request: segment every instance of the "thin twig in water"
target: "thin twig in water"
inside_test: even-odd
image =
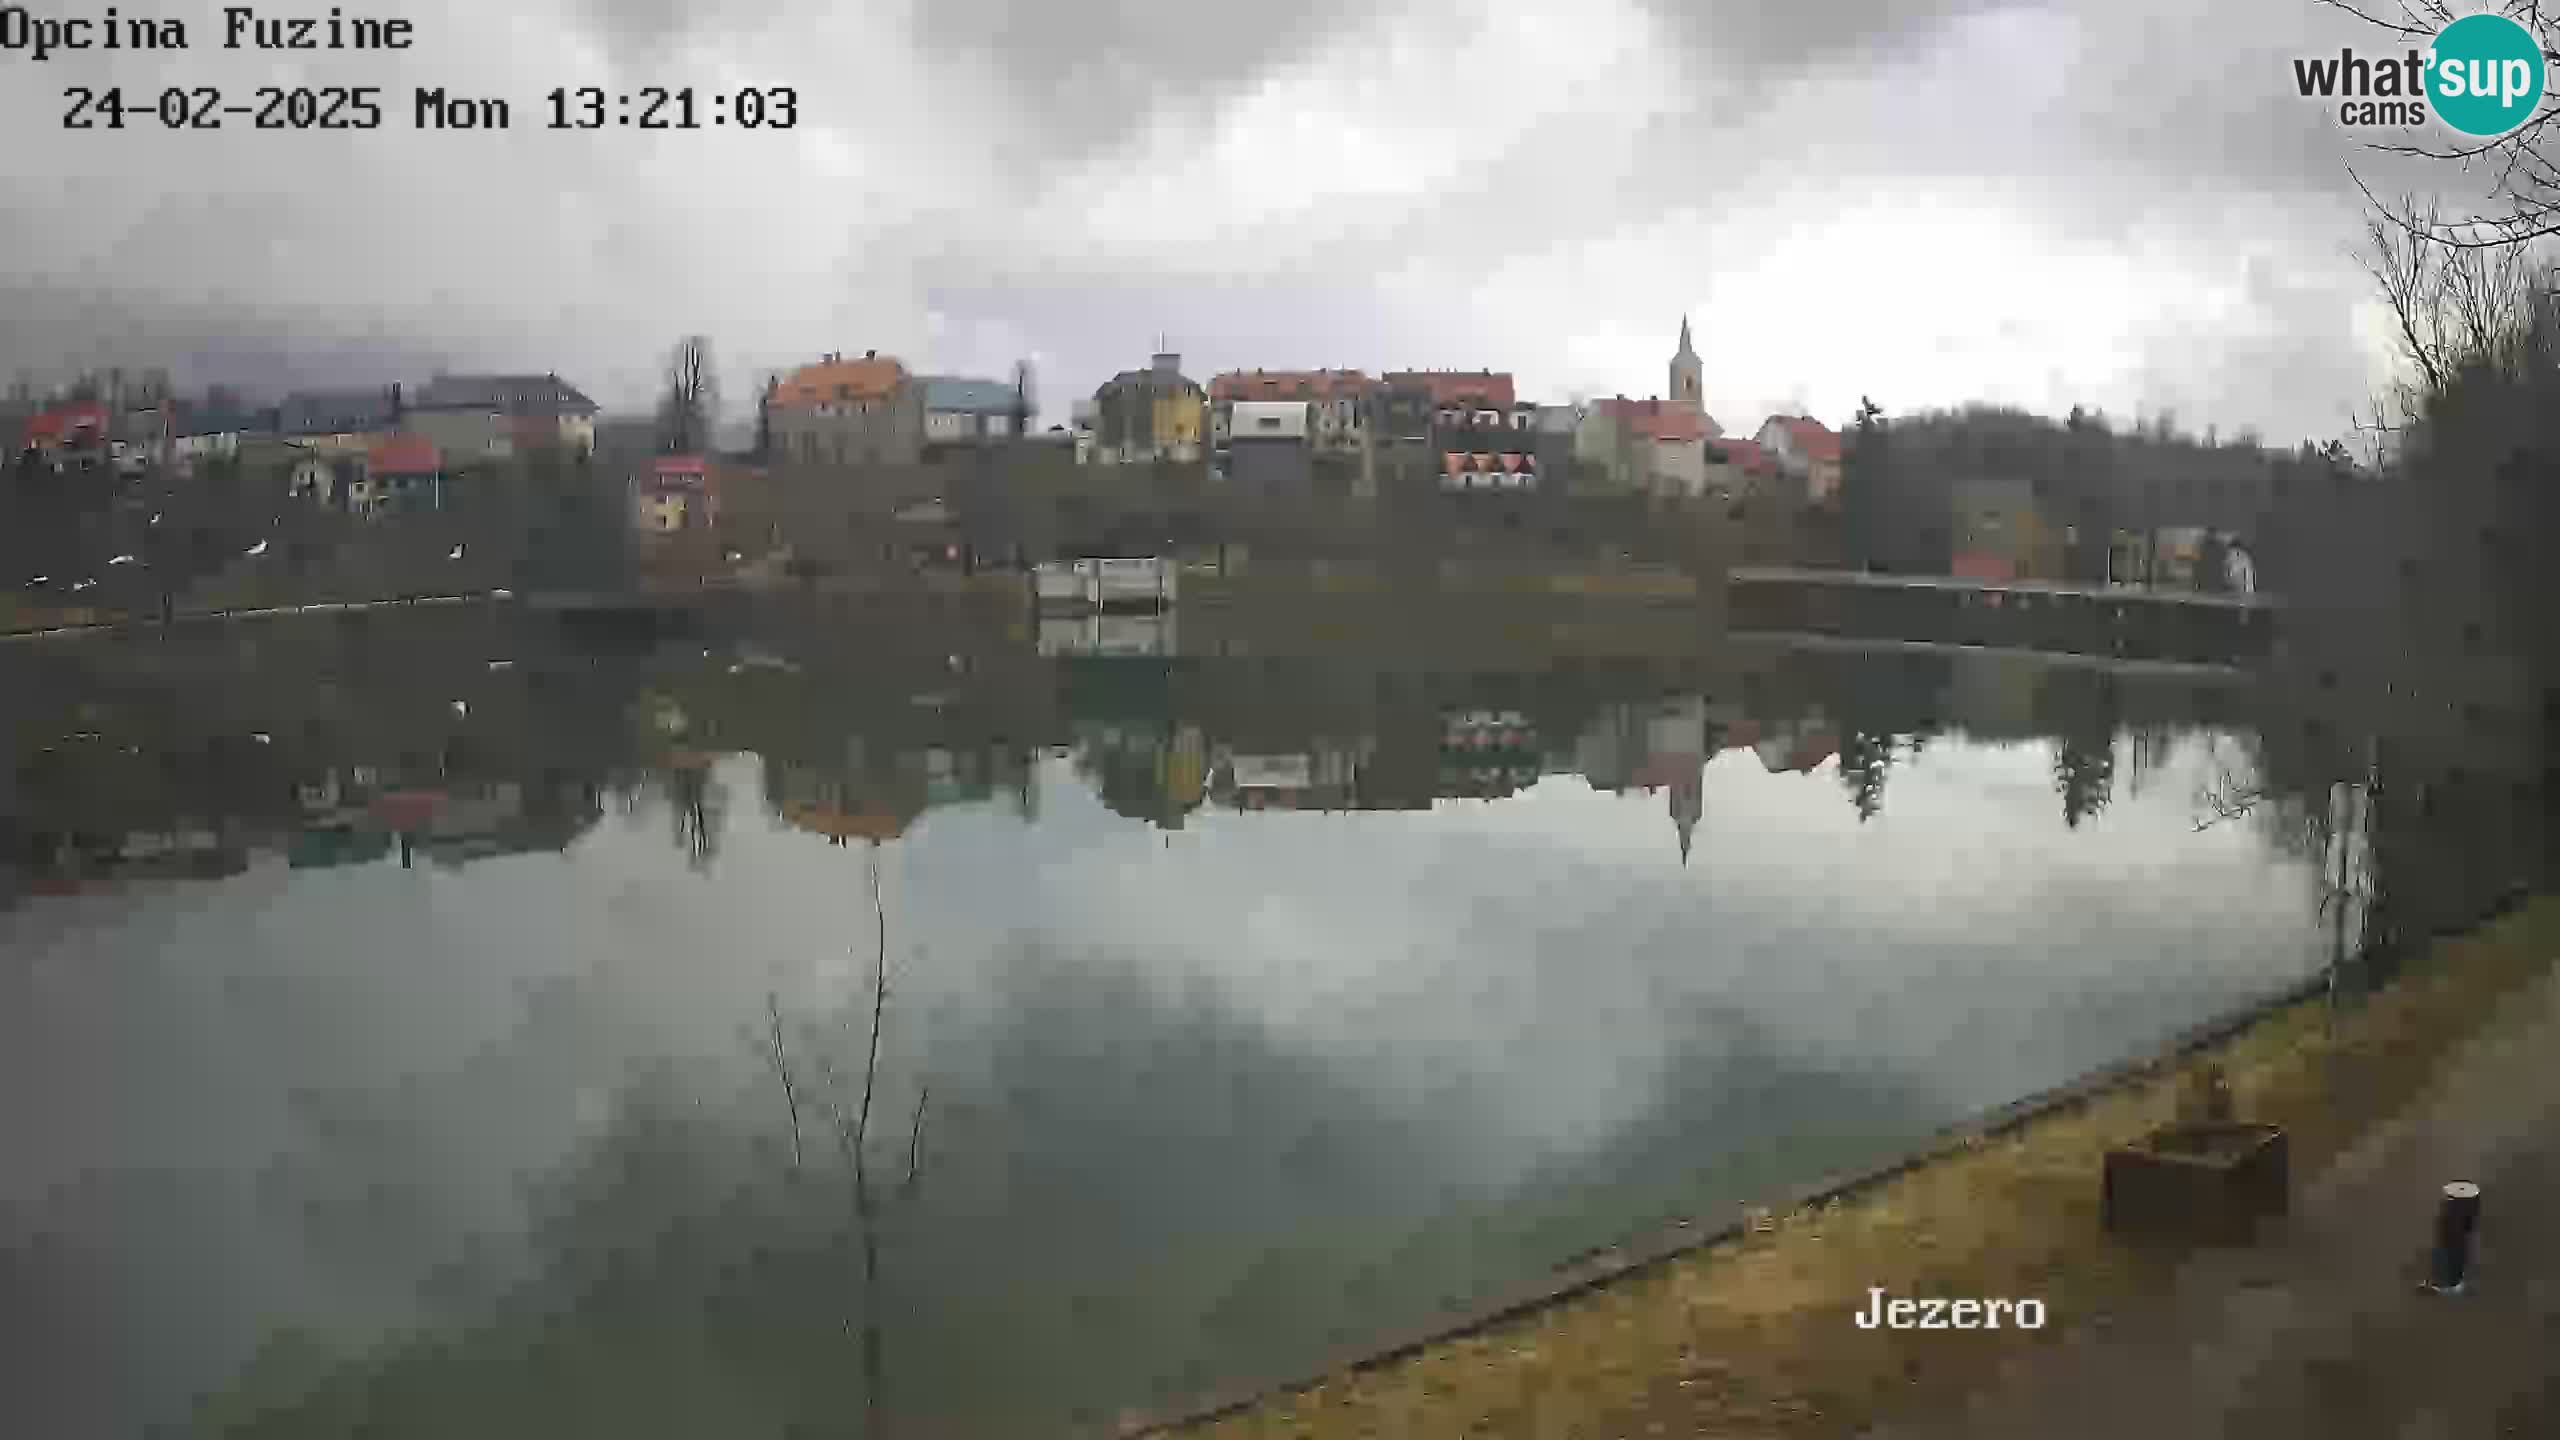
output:
[[[769,989],[768,1004],[771,1027],[770,1034],[771,1057],[785,1096],[791,1129],[793,1167],[795,1174],[802,1168],[804,1156],[801,1130],[798,1119],[798,1098],[796,1088],[788,1067],[777,995]]]
[[[870,881],[877,919],[877,951],[875,959],[875,1002],[872,1017],[860,1114],[855,1133],[857,1148],[867,1141],[867,1128],[873,1100],[886,995],[885,944],[885,912],[880,883],[878,846],[876,841],[872,845],[870,859]]]
[[[911,1190],[917,1178],[921,1128],[930,1086],[921,1086],[911,1127],[909,1163],[905,1186]]]

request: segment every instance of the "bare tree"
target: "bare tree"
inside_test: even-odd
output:
[[[2364,246],[2358,257],[2392,314],[2396,347],[2409,374],[2372,400],[2371,415],[2359,425],[2376,436],[2398,432],[2419,419],[2428,398],[2442,394],[2466,368],[2485,366],[2502,374],[2519,373],[2525,359],[2534,286],[2534,248],[2524,243],[2496,249],[2448,246],[2432,238],[2445,228],[2439,207],[2405,196],[2392,206],[2377,203],[2366,219]]]
[[[883,1435],[881,1403],[885,1366],[880,1290],[879,1204],[871,1183],[869,1126],[874,1105],[888,994],[886,914],[880,878],[878,841],[872,841],[869,852],[869,881],[875,917],[874,982],[858,1103],[848,1093],[848,1083],[825,1046],[817,1051],[824,1083],[813,1091],[803,1090],[790,1068],[778,1000],[768,992],[769,1058],[781,1084],[793,1137],[793,1169],[798,1174],[802,1163],[799,1110],[804,1095],[825,1115],[850,1185],[850,1219],[862,1260],[863,1313],[856,1336],[865,1383],[866,1435]],[[920,1164],[920,1145],[929,1088],[920,1085],[911,1122],[906,1173],[898,1198],[910,1198],[916,1193]],[[846,1330],[857,1331],[854,1320],[847,1316]],[[850,1040],[851,1015],[845,1029]]]
[[[2488,172],[2491,198],[2478,210],[2455,221],[2432,215],[2425,226],[2410,225],[2409,234],[2448,249],[2511,250],[2537,239],[2560,234],[2560,125],[2560,97],[2546,89],[2536,113],[2519,127],[2499,136],[2444,144],[2372,143],[2375,152],[2453,163],[2466,173]],[[2424,43],[2464,13],[2486,9],[2518,21],[2533,35],[2547,62],[2560,60],[2560,8],[2542,0],[2496,0],[2492,7],[2469,0],[2396,0],[2396,15],[2364,0],[2316,0],[2321,4],[2353,16],[2397,40]]]
[[[680,454],[700,452],[708,447],[717,410],[717,386],[710,339],[695,333],[683,337],[668,354],[660,402],[660,446],[665,453]]]

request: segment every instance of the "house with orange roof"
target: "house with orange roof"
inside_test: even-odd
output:
[[[1428,397],[1433,406],[1443,410],[1471,410],[1502,413],[1506,418],[1518,405],[1513,376],[1509,372],[1420,370],[1385,373],[1381,384],[1390,389],[1414,390]],[[1458,423],[1453,416],[1448,423]]]
[[[433,440],[413,432],[397,432],[374,441],[365,451],[361,471],[347,486],[345,497],[348,510],[362,517],[375,518],[395,513],[443,509],[444,478],[440,450]]]
[[[1306,404],[1310,421],[1308,439],[1313,449],[1337,453],[1357,453],[1367,441],[1370,396],[1381,384],[1357,369],[1331,370],[1257,371],[1230,371],[1212,378],[1209,387],[1211,445],[1222,447],[1234,438],[1233,411],[1237,403],[1293,402]]]
[[[1705,443],[1705,492],[1710,495],[1728,498],[1762,491],[1784,475],[1776,457],[1753,439],[1720,438]]]
[[[1622,486],[1659,494],[1697,496],[1705,487],[1705,453],[1709,421],[1695,406],[1658,398],[1634,400],[1622,396],[1600,399],[1590,407],[1576,437],[1577,457],[1601,463]]]
[[[766,782],[774,812],[789,824],[839,845],[858,840],[876,844],[900,839],[929,806],[925,775],[919,764],[894,763],[886,775],[857,766],[833,768],[801,762],[768,762]]]
[[[763,402],[773,459],[789,464],[844,466],[915,463],[926,441],[923,387],[897,359],[868,351],[855,360],[834,351],[769,383]]]
[[[654,457],[647,471],[632,477],[634,527],[647,534],[664,535],[709,528],[717,518],[717,489],[712,466],[702,454]]]
[[[1754,439],[1776,459],[1781,470],[1804,481],[1806,501],[1819,504],[1831,501],[1838,493],[1841,478],[1842,444],[1840,434],[1811,417],[1798,415],[1773,415],[1764,421]]]
[[[33,416],[25,426],[23,447],[57,470],[72,468],[99,468],[106,460],[110,435],[110,419],[107,407],[99,401],[76,401],[50,407]]]
[[[1707,443],[1722,438],[1723,429],[1702,404],[1701,363],[1693,348],[1689,324],[1684,316],[1676,350],[1668,365],[1669,395],[1634,401],[1623,395],[1600,400],[1586,409],[1575,431],[1575,459],[1599,467],[1614,487],[1665,495],[1698,496],[1707,487]]]

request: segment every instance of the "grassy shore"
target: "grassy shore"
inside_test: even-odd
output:
[[[2158,1293],[2179,1255],[2110,1239],[2099,1226],[2099,1173],[2105,1151],[2174,1116],[2186,1072],[2210,1060],[2223,1068],[2240,1117],[2287,1127],[2297,1185],[2422,1091],[2448,1052],[2490,1020],[2502,998],[2546,971],[2560,948],[2560,899],[2543,899],[2412,961],[2403,979],[2358,1005],[2334,1012],[2324,997],[2275,1010],[2209,1050],[2072,1099],[1997,1136],[1975,1140],[1848,1198],[1755,1222],[1740,1239],[1691,1252],[1557,1304],[1192,1426],[1184,1434],[1220,1437],[1375,1436],[1852,1436],[1870,1423],[1948,1408],[2021,1348],[2044,1344]],[[1897,1296],[2043,1297],[2052,1317],[2043,1331],[1984,1332],[1951,1346],[1941,1334],[1858,1330],[1851,1319],[1875,1285]]]

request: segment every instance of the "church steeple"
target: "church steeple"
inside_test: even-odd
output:
[[[1693,347],[1689,319],[1684,315],[1681,323],[1678,348],[1669,365],[1670,384],[1669,399],[1703,409],[1701,363]]]
[[[1697,771],[1685,775],[1670,787],[1669,808],[1677,832],[1681,862],[1684,869],[1690,857],[1693,832],[1703,812],[1703,760]]]

